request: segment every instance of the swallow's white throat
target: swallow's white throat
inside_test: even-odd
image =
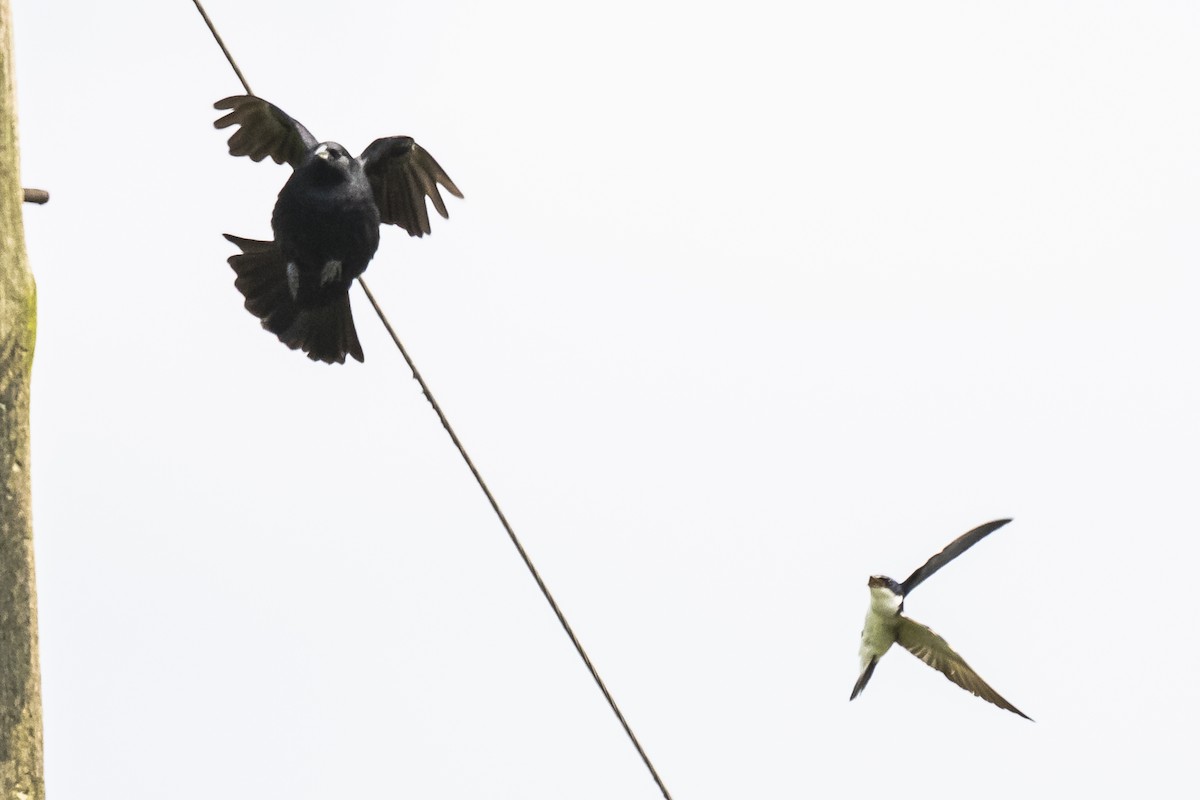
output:
[[[886,616],[893,616],[898,613],[903,598],[884,585],[869,588],[871,596],[870,613],[878,614]]]
[[[898,614],[902,599],[888,587],[870,587],[871,601],[864,623],[860,648],[860,660],[863,670],[873,658],[881,658],[896,640],[896,629],[898,622]]]

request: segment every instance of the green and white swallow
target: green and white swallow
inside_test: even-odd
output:
[[[860,694],[870,679],[879,660],[896,642],[927,664],[943,673],[948,679],[969,692],[999,707],[1031,720],[986,683],[947,642],[930,629],[903,615],[905,599],[915,587],[986,536],[1012,520],[1001,519],[980,526],[962,535],[920,567],[901,584],[884,575],[872,575],[868,581],[871,598],[862,633],[860,652],[860,673],[851,695],[851,701]]]

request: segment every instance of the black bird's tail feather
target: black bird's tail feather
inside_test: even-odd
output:
[[[235,286],[245,296],[245,308],[262,321],[262,325],[292,349],[302,349],[311,360],[344,364],[347,354],[362,363],[364,358],[354,325],[348,292],[323,307],[311,309],[300,308],[295,302],[288,288],[286,265],[276,242],[245,239],[226,234],[226,238],[243,251],[227,259],[237,275]]]

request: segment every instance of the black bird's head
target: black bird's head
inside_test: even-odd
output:
[[[334,142],[323,142],[313,149],[309,158],[303,166],[310,170],[314,176],[321,176],[328,180],[335,181],[343,180],[353,172],[356,167],[361,168],[356,159],[349,155],[344,147]]]
[[[340,164],[348,162],[351,158],[347,151],[340,144],[333,142],[324,142],[315,147],[313,153],[314,156],[335,164]]]

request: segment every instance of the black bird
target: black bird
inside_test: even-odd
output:
[[[278,164],[288,163],[294,170],[279,194],[272,217],[274,241],[257,241],[225,234],[242,252],[227,259],[237,275],[235,285],[245,298],[245,307],[291,349],[302,349],[310,359],[343,364],[347,354],[361,362],[364,356],[354,327],[348,292],[353,280],[365,271],[379,244],[379,223],[396,224],[417,238],[431,232],[426,196],[444,219],[449,217],[437,184],[460,199],[463,195],[433,157],[406,135],[376,139],[357,159],[335,142],[319,143],[303,125],[269,102],[254,96],[233,96],[216,102],[215,108],[230,112],[213,123],[219,129],[240,125],[228,140],[230,154],[260,161],[269,156]]]
[[[851,701],[860,694],[870,679],[880,658],[897,642],[927,664],[943,673],[949,680],[975,695],[1026,719],[1030,719],[993,689],[939,636],[927,627],[903,615],[905,600],[914,588],[986,536],[1012,520],[1002,519],[979,526],[962,535],[916,570],[901,584],[886,576],[874,575],[868,579],[871,601],[862,632],[860,651],[860,674],[850,697]]]

